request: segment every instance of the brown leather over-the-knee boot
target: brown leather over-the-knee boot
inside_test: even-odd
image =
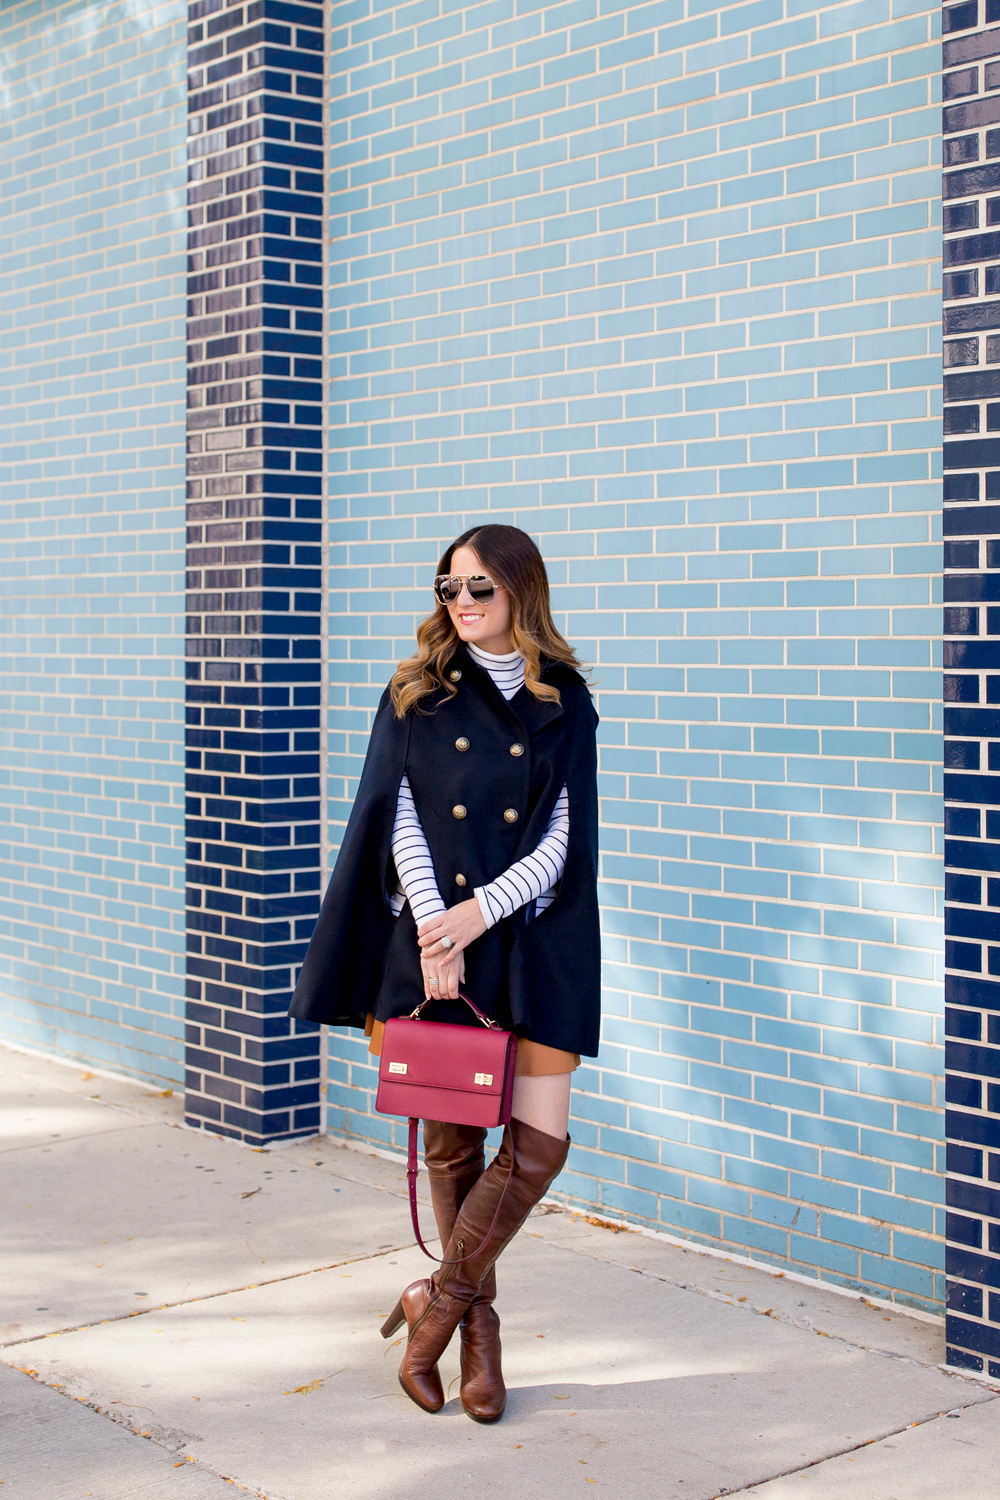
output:
[[[461,1350],[460,1395],[464,1409],[473,1420],[487,1423],[497,1420],[503,1411],[506,1399],[501,1362],[500,1321],[493,1307],[496,1291],[495,1270],[492,1266],[460,1324]],[[423,1121],[424,1155],[429,1177],[432,1203],[442,1247],[448,1244],[462,1203],[485,1169],[485,1142],[487,1134],[485,1128],[440,1122]]]
[[[382,1330],[384,1338],[393,1336],[405,1317],[408,1327],[408,1342],[399,1373],[400,1384],[415,1403],[430,1411],[439,1409],[440,1381],[436,1367],[455,1330],[495,1262],[564,1165],[570,1142],[568,1136],[560,1141],[515,1118],[506,1129],[499,1153],[465,1198],[445,1253],[446,1263],[429,1279],[415,1282],[406,1289]]]

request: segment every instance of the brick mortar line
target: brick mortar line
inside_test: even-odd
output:
[[[513,427],[496,434],[504,439],[535,434],[542,436],[558,433],[627,422],[655,422],[663,417],[676,418],[699,415],[703,409],[695,409],[685,412],[669,413],[651,417],[632,417],[624,415],[598,419],[588,418],[562,423],[540,424],[517,428]],[[653,445],[658,447],[683,446],[692,442],[708,442],[739,441],[743,438],[758,435],[737,433],[730,435],[686,439],[682,437],[660,439],[652,434],[645,440],[632,443],[622,443],[619,448],[603,447],[592,450],[599,453],[627,452]],[[915,540],[908,539],[896,541],[830,544],[822,544],[823,550],[833,553],[856,550],[860,547],[866,548],[930,546],[940,544],[936,538],[923,538]],[[380,441],[370,445],[364,442],[352,443],[347,451],[354,452],[363,452],[371,448],[393,447],[400,446],[406,447],[426,442],[447,443],[474,440],[483,435],[476,433],[461,433],[452,437],[427,439],[418,437],[405,439],[399,444],[384,444]],[[746,553],[736,549],[727,549],[721,553],[708,549],[691,549],[686,556],[732,556],[737,557],[759,553],[763,555],[786,552],[794,556],[814,549],[807,544],[801,544],[787,548],[764,548],[756,549],[748,548]],[[408,460],[401,466],[405,469],[413,467],[450,467],[456,463],[509,462],[511,458],[532,457],[537,455],[531,454],[502,455],[498,456],[490,454],[478,459],[460,459],[440,458],[433,464],[426,464],[413,460]],[[857,422],[852,425],[859,427],[893,426],[932,422],[934,417],[876,418]],[[845,423],[825,423],[819,421],[807,428],[778,428],[771,436],[781,436],[804,433],[818,433],[842,431]],[[873,450],[872,454],[852,455],[856,457],[865,457],[892,454],[922,452],[929,453],[933,451],[926,443],[916,443],[911,447],[898,447]],[[817,462],[853,456],[839,454],[821,455],[810,458],[798,458],[787,460],[748,460],[747,466],[753,466],[754,462],[762,464],[772,462],[788,463]],[[472,413],[487,411],[517,410],[519,404],[512,397],[509,407],[505,407],[503,403],[487,403],[463,408],[462,411]],[[928,575],[912,574],[896,575],[892,573],[855,575],[852,569],[852,573],[827,575],[794,574],[786,575],[793,579],[798,580],[813,576],[834,577],[846,577],[860,576],[864,578],[879,576],[893,577],[897,576],[918,577]],[[663,579],[641,580],[652,584],[661,583],[688,582],[711,583],[732,581],[724,576],[719,578],[695,579]],[[774,401],[747,402],[745,406],[722,409],[727,411],[738,410],[751,410],[773,407]],[[331,422],[331,429],[337,431],[347,430],[358,425],[360,418],[349,418],[342,422]],[[467,383],[459,382],[454,385],[440,384],[434,388],[439,392],[468,389]],[[643,391],[651,389],[665,391],[673,389],[686,389],[690,387],[679,384],[634,388]],[[921,508],[910,511],[894,511],[892,516],[932,515],[930,511]],[[785,575],[774,576],[768,575],[741,581],[771,582],[784,581]],[[828,398],[809,395],[801,398],[802,405],[814,403],[825,403]],[[560,453],[574,453],[579,450],[558,449],[545,456],[556,456]],[[768,524],[764,522],[745,521],[747,522],[723,523],[741,525]],[[268,592],[281,591],[283,585],[268,585]],[[649,473],[670,472],[656,469],[651,465],[648,470],[636,471]],[[811,493],[804,486],[801,490],[789,489],[786,493]],[[776,524],[801,524],[800,518],[792,518],[788,521]],[[249,609],[225,612],[236,614],[257,612]],[[640,556],[669,556],[670,554],[649,553],[651,554],[632,554]],[[583,400],[600,400],[601,395],[579,398]],[[438,368],[435,364],[413,367],[422,369]],[[518,325],[525,326],[551,327],[550,323],[542,323],[538,325]],[[683,526],[697,526],[705,523],[685,522]],[[907,326],[916,327],[932,327],[927,324],[915,324]],[[755,377],[731,377],[736,381]],[[909,387],[912,390],[926,390],[927,387]],[[392,419],[387,417],[381,420],[409,420],[408,418]],[[575,344],[566,344],[564,348],[579,347]],[[514,379],[520,377],[505,377],[500,383],[506,383],[507,378]],[[797,606],[808,608],[817,608],[829,606]],[[662,530],[670,531],[670,526],[660,526]],[[797,402],[787,402],[787,406],[794,407]],[[540,398],[540,405],[548,398]],[[920,358],[931,358],[931,355],[925,355]],[[911,605],[895,607],[915,607]],[[740,606],[744,607],[763,607],[761,606]],[[216,450],[222,452],[235,450]],[[439,412],[432,415],[444,415]],[[489,438],[495,434],[486,434]],[[968,441],[977,441],[974,437]],[[392,320],[387,320],[387,327]],[[486,356],[496,358],[502,356]],[[785,375],[792,371],[784,371]],[[873,488],[880,487],[873,484]]]
[[[755,142],[745,147],[727,147],[725,152],[706,150],[694,155],[681,157],[660,162],[654,161],[639,170],[646,171],[665,170],[692,162],[706,161],[719,155],[743,150],[751,151],[758,145],[766,145],[766,142]],[[804,140],[838,130],[855,129],[871,122],[867,119],[855,120],[840,123],[816,126],[810,129],[800,129],[782,138],[789,141]],[[815,159],[817,163],[862,157],[874,151],[887,151],[910,142],[887,141],[880,144],[842,150]],[[928,161],[922,166],[908,166],[897,172],[880,170],[861,180],[874,180],[882,178],[893,180],[930,171],[940,164],[930,152]],[[685,134],[681,129],[670,135],[652,137],[648,140],[629,143],[623,141],[621,145],[594,149],[591,155],[594,159],[613,153],[635,149],[664,140],[672,140]],[[394,199],[369,205],[368,209],[352,208],[338,214],[336,210],[336,204],[341,195],[348,196],[350,189],[344,188],[331,195],[330,218],[350,217],[370,211],[371,207],[386,207],[411,201],[407,199]],[[479,133],[479,129],[473,129],[464,125],[464,115],[498,101],[486,99],[479,105],[434,117],[438,120],[462,121],[461,128],[449,137],[442,137],[442,141]],[[776,196],[722,205],[714,209],[699,209],[690,215],[691,222],[696,222],[701,216],[753,207],[760,203],[783,201]],[[661,108],[622,116],[620,121],[596,122],[586,127],[586,133],[609,128],[618,123],[628,123],[635,120],[658,119],[664,112]],[[414,144],[406,147],[378,152],[358,160],[367,164],[389,160],[399,155],[406,155],[421,149],[419,145]],[[443,170],[447,167],[458,165],[466,161],[486,161],[495,153],[487,152],[481,156],[462,158],[457,162],[438,163],[437,167],[430,166],[413,169],[412,175]],[[541,122],[580,106],[566,105],[557,110],[540,110],[526,117]],[[335,128],[358,118],[376,112],[370,103],[362,109],[338,118],[333,124]],[[825,184],[816,188],[797,190],[788,196],[794,199],[803,196],[835,191],[839,184]],[[893,118],[905,119],[909,116],[923,113],[928,110],[937,110],[938,103],[932,99],[912,110],[898,112]],[[543,137],[546,143],[562,140],[571,141],[580,133],[568,127],[564,131]],[[749,175],[755,176],[771,170],[780,171],[798,171],[811,163],[804,161],[772,169],[759,168]],[[660,198],[685,191],[685,187],[680,185],[675,187],[652,190],[644,196],[651,198]],[[511,173],[498,177],[476,178],[473,183],[462,184],[470,187],[482,182],[503,181],[505,177],[519,175],[516,168],[512,168]],[[730,176],[711,179],[695,186],[709,186],[737,180],[742,174],[734,173]],[[589,156],[580,156],[552,163],[540,168],[531,167],[522,169],[526,171],[545,170],[549,166],[565,165],[569,161],[587,161]],[[435,189],[423,196],[429,197],[457,191],[459,184],[447,187]],[[773,109],[751,118],[760,119],[785,113],[784,109]],[[629,174],[623,169],[621,173],[597,180],[607,182],[626,178]],[[612,97],[626,98],[632,93],[641,92],[640,86],[630,90],[623,90]],[[515,152],[526,149],[525,144],[500,147],[501,150]],[[354,144],[361,139],[372,140],[372,137],[360,137],[348,142],[335,142],[334,149],[346,144]],[[500,125],[486,128],[493,131],[503,131],[512,123],[508,121]],[[599,205],[597,209],[610,206],[611,202],[642,201],[638,198],[629,201],[623,198]],[[561,192],[569,190],[561,187],[538,190],[541,192]],[[516,196],[527,198],[538,196],[533,192],[527,191]],[[897,237],[919,232],[915,230],[900,230]],[[489,202],[515,202],[517,198],[503,198]],[[820,108],[822,101],[815,101],[810,105],[801,107]],[[862,213],[880,211],[866,207],[855,211]],[[788,227],[782,224],[765,226],[770,229]],[[427,141],[428,146],[439,145],[439,141]],[[621,232],[627,233],[632,226],[623,226]],[[364,229],[356,232],[362,235],[372,232]],[[359,164],[352,161],[349,165],[353,169]],[[345,75],[334,73],[331,77],[342,77]],[[516,94],[508,97],[516,99],[522,96]],[[577,211],[566,208],[565,213]],[[695,106],[706,101],[695,101]],[[415,222],[406,219],[406,224]],[[840,217],[838,213],[829,217]],[[526,144],[540,144],[535,142]]]
[[[801,72],[783,74],[781,78],[734,85],[724,91],[716,90],[699,98],[661,107],[660,112],[696,108],[712,98],[724,98],[776,89],[810,78],[821,79],[882,58],[913,55],[928,51],[942,40],[929,26],[929,33],[923,40],[900,47],[889,46],[866,57],[856,58],[819,69],[806,68]],[[777,55],[794,58],[797,50],[779,44],[768,51],[762,50],[753,56],[729,63],[689,69],[669,77],[627,84],[617,91],[593,99],[546,110],[546,114],[561,114],[568,108],[578,108],[587,103],[601,103],[604,99],[617,98],[632,91],[639,92],[654,90],[690,79],[716,77],[732,69],[764,61]],[[625,74],[630,67],[647,65],[650,61],[673,57],[686,56],[693,49],[684,45],[659,49],[640,62],[599,64],[589,73],[583,72],[550,82],[543,80],[518,92],[538,94],[560,87],[570,89],[585,77],[612,77],[616,74]],[[603,43],[596,43],[593,48],[571,49],[537,62],[529,62],[484,74],[474,79],[463,80],[461,85],[450,85],[433,91],[438,97],[477,82],[486,84],[514,76],[534,67],[543,68],[549,63],[567,59],[575,54],[581,59],[589,49],[596,52]],[[888,79],[884,82],[859,89],[852,88],[804,103],[783,104],[763,113],[784,113],[803,109],[846,98],[857,98],[915,82],[915,77],[900,79]],[[375,59],[370,54],[367,62],[351,63],[331,71],[332,76],[348,77],[385,63],[395,64],[424,50],[416,41],[412,47]],[[495,55],[498,50],[491,34],[492,28],[485,26],[459,34],[464,41],[481,34],[484,40],[481,50],[466,52],[454,61],[460,65],[486,56]],[[859,26],[838,34],[859,37],[874,29],[891,30],[895,23],[883,21],[870,27]],[[336,102],[363,97],[386,86],[380,82],[367,85],[354,92],[338,96]],[[740,30],[729,34],[731,38],[766,35],[767,27],[759,27],[751,22]],[[544,35],[553,38],[562,34],[570,39],[573,31],[572,24],[548,30]],[[404,72],[397,75],[394,66],[392,83],[402,83],[409,79],[416,81],[421,73]],[[653,25],[627,33],[631,37],[639,37],[662,29],[661,25]],[[385,37],[374,37],[369,41],[354,42],[352,47],[377,46]],[[827,36],[802,45],[803,50],[811,49],[835,38]],[[736,122],[726,120],[699,127],[705,130],[723,128]],[[506,93],[496,98],[488,98],[485,103],[499,103],[519,96]],[[507,50],[507,45],[516,46],[539,40],[538,36],[509,44],[501,44],[499,51]],[[904,116],[928,107],[915,105],[897,113]],[[440,61],[426,65],[433,72],[443,66],[456,65]],[[839,123],[829,128],[844,128],[864,121],[853,120]],[[452,46],[456,38],[449,38],[442,42],[429,45],[443,47]],[[723,39],[717,36],[694,46],[712,45]],[[464,105],[452,113],[463,113],[481,106]],[[946,72],[959,70],[967,64],[948,64]],[[929,10],[925,13],[929,21],[936,19],[935,13]],[[897,27],[909,17],[898,17],[894,19]],[[508,122],[502,122],[499,126],[484,127],[488,129],[504,128]],[[414,103],[416,95],[401,102]],[[370,18],[364,17],[357,24],[363,24]],[[330,55],[334,61],[338,54],[334,51]],[[991,26],[983,29],[991,32],[995,28]],[[598,123],[615,124],[618,120]],[[349,117],[338,117],[338,123]],[[500,22],[501,29],[509,23]]]

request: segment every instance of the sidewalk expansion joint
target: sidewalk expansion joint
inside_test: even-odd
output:
[[[122,1413],[101,1405],[95,1399],[83,1396],[70,1396],[62,1384],[45,1379],[34,1370],[10,1366],[36,1383],[108,1420],[137,1438],[154,1444],[177,1460],[174,1467],[185,1468],[189,1466],[231,1485],[237,1490],[261,1500],[272,1500],[265,1492],[235,1479],[208,1463],[199,1460],[184,1452],[188,1439],[176,1430],[158,1434],[154,1428],[143,1430]]]
[[[919,1427],[927,1425],[984,1405],[992,1404],[1000,1394],[996,1391],[988,1401],[973,1402],[930,1413],[922,1417],[885,1431],[865,1440],[839,1448],[810,1461],[791,1468],[779,1470],[760,1479],[742,1485],[737,1489],[722,1488],[704,1500],[718,1500],[722,1497],[741,1495],[781,1478],[791,1477],[808,1471],[833,1460],[853,1454]]]
[[[67,1326],[37,1334],[0,1343],[0,1350],[17,1349],[37,1342],[151,1315],[248,1291],[280,1284],[335,1269],[344,1264],[357,1264],[404,1252],[415,1247],[415,1240],[399,1245],[394,1245],[320,1265],[251,1283],[224,1288],[197,1296],[183,1298],[82,1324]]]
[[[85,1131],[77,1134],[54,1137],[45,1141],[41,1140],[19,1145],[0,1148],[0,1157],[21,1152],[53,1150],[63,1145],[99,1139],[108,1134],[119,1133],[129,1127],[125,1122],[110,1125],[106,1130],[96,1131]],[[144,1121],[150,1124],[155,1122]]]
[[[769,1307],[759,1307],[748,1301],[737,1301],[729,1294],[673,1277],[661,1272],[609,1259],[581,1246],[546,1237],[544,1232],[530,1228],[532,1220],[524,1231],[551,1248],[569,1251],[582,1257],[618,1266],[622,1269],[716,1302],[740,1312],[763,1317],[831,1341],[921,1369],[939,1369],[941,1373],[982,1384],[995,1394],[1000,1394],[1000,1382],[983,1380],[983,1376],[974,1376],[957,1368],[937,1362],[931,1364],[904,1353],[851,1338],[841,1333],[829,1333],[816,1327],[807,1319],[800,1320]]]

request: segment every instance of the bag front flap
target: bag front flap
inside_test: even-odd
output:
[[[396,1018],[385,1023],[379,1071],[380,1079],[426,1087],[499,1094],[503,1086],[509,1033],[484,1027]]]

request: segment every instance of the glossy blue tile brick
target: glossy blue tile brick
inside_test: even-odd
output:
[[[337,6],[331,98],[328,847],[338,846],[378,691],[409,643],[442,542],[477,519],[510,519],[534,532],[550,562],[557,617],[592,662],[601,715],[608,1032],[603,1054],[578,1074],[577,1160],[561,1187],[575,1201],[906,1301],[933,1302],[936,1238],[927,1225],[941,1062],[926,1025],[939,1015],[934,699],[937,325],[932,4],[781,4],[634,7],[597,16],[590,7],[490,16],[491,27],[462,35],[454,9],[428,4],[414,36],[411,11]],[[106,174],[99,188],[72,177],[73,218],[46,222],[29,195],[50,191],[27,154],[34,123],[16,90],[0,128],[0,189],[16,206],[17,247],[1,251],[0,378],[9,386],[4,565],[43,649],[26,657],[19,633],[2,664],[13,693],[12,776],[1,785],[16,838],[0,899],[37,968],[0,980],[4,1034],[161,1077],[179,1067],[179,677],[181,386],[180,140],[185,18],[169,6],[150,9],[141,50],[107,7],[78,12],[21,1],[0,15],[0,43],[24,69],[24,99],[58,68],[81,87],[76,114],[51,112],[52,147]],[[329,1127],[400,1148],[401,1130],[371,1113],[373,1069],[362,1041],[331,1035]],[[45,360],[78,361],[66,431],[45,413],[38,312],[49,321]],[[54,648],[65,644],[75,716],[44,720]],[[82,290],[31,260],[72,256]],[[89,16],[80,57],[52,52]],[[87,609],[42,612],[70,584]],[[269,170],[315,172],[316,163],[275,154]],[[304,182],[273,178],[268,193],[309,195]]]
[[[0,34],[7,84],[0,96],[0,187],[7,205],[0,226],[0,557],[7,608],[0,657],[6,713],[0,735],[0,796],[7,833],[0,887],[4,948],[0,969],[0,1035],[16,1043],[174,1085],[183,1077],[183,820],[184,272],[185,6],[149,4],[137,26],[113,3],[78,6],[14,3],[2,11]]]

